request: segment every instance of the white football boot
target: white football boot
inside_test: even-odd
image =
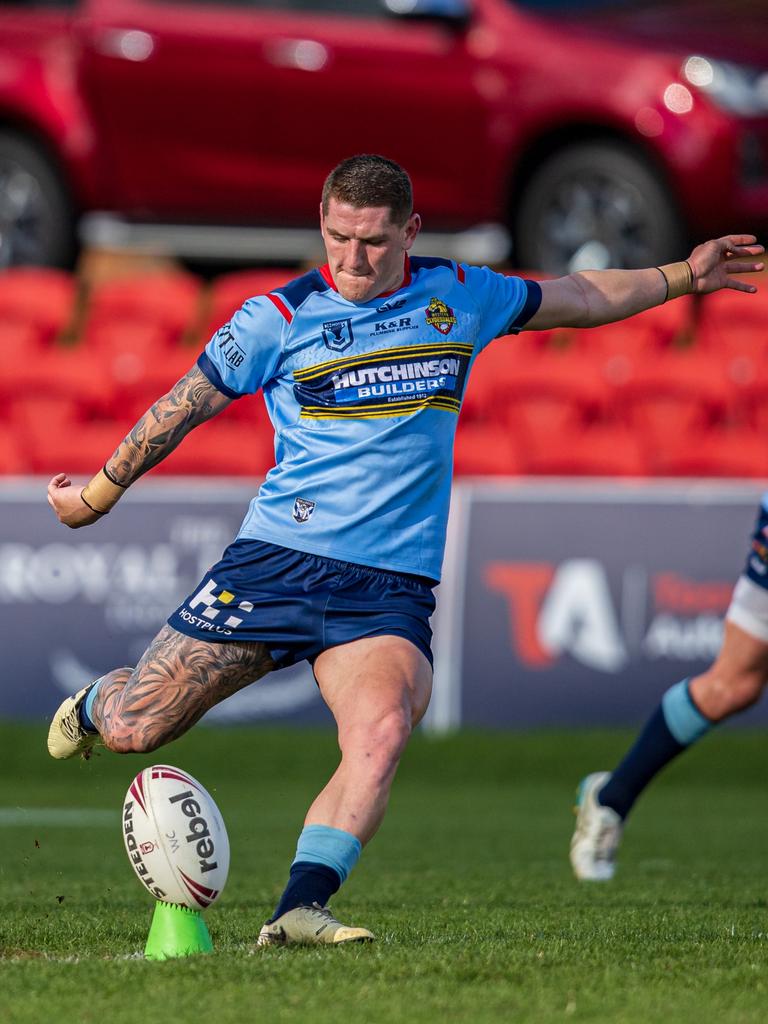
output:
[[[94,684],[92,683],[80,690],[73,696],[66,699],[60,706],[53,717],[49,730],[47,744],[49,754],[55,759],[68,759],[80,754],[86,759],[90,758],[91,749],[100,738],[98,734],[85,731],[80,723],[79,708]]]
[[[352,942],[374,942],[375,936],[365,928],[344,926],[336,919],[328,907],[321,907],[317,902],[309,906],[301,906],[287,912],[273,922],[265,924],[260,931],[257,941],[257,946],[277,945],[291,945],[336,944]]]
[[[597,772],[586,776],[579,785],[575,810],[577,820],[570,846],[570,860],[576,878],[585,881],[609,881],[614,877],[617,853],[623,831],[623,821],[617,812],[598,803],[597,794],[609,780],[610,772]]]

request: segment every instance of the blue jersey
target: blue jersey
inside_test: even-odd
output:
[[[309,272],[268,295],[249,299],[212,338],[197,364],[217,389],[234,398],[262,389],[275,434],[275,464],[251,504],[238,535],[317,555],[436,579],[440,578],[450,494],[453,440],[464,389],[474,359],[492,338],[519,330],[538,309],[542,293],[536,283],[437,258],[406,258],[403,284],[395,292],[364,302],[354,303],[339,295],[327,267]]]

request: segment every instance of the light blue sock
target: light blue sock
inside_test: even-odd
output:
[[[685,679],[668,689],[662,699],[662,708],[665,721],[670,732],[676,741],[683,746],[688,746],[692,744],[713,727],[714,723],[703,715],[694,704],[689,692],[689,680]]]
[[[299,837],[296,854],[293,864],[302,863],[314,863],[323,865],[336,871],[343,883],[358,860],[362,849],[361,841],[352,834],[342,830],[322,825],[310,825],[304,827]]]
[[[79,711],[79,717],[80,723],[85,731],[92,733],[98,733],[98,729],[93,722],[91,716],[94,701],[103,677],[100,677],[93,685],[89,691],[85,699],[80,706]]]

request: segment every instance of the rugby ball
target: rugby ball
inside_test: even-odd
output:
[[[125,797],[122,818],[123,836],[128,857],[139,880],[156,899],[185,906],[194,910],[206,909],[219,898],[226,882],[229,866],[229,841],[222,817],[213,799],[200,783],[184,771],[168,765],[155,765],[145,769],[134,778]]]

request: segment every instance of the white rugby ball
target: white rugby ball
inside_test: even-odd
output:
[[[129,859],[139,880],[157,900],[184,905],[195,910],[207,909],[219,898],[227,879],[230,855],[228,836],[220,813],[213,799],[200,783],[184,771],[168,765],[155,765],[145,769],[135,777],[128,790],[123,807],[122,823],[124,840]]]

